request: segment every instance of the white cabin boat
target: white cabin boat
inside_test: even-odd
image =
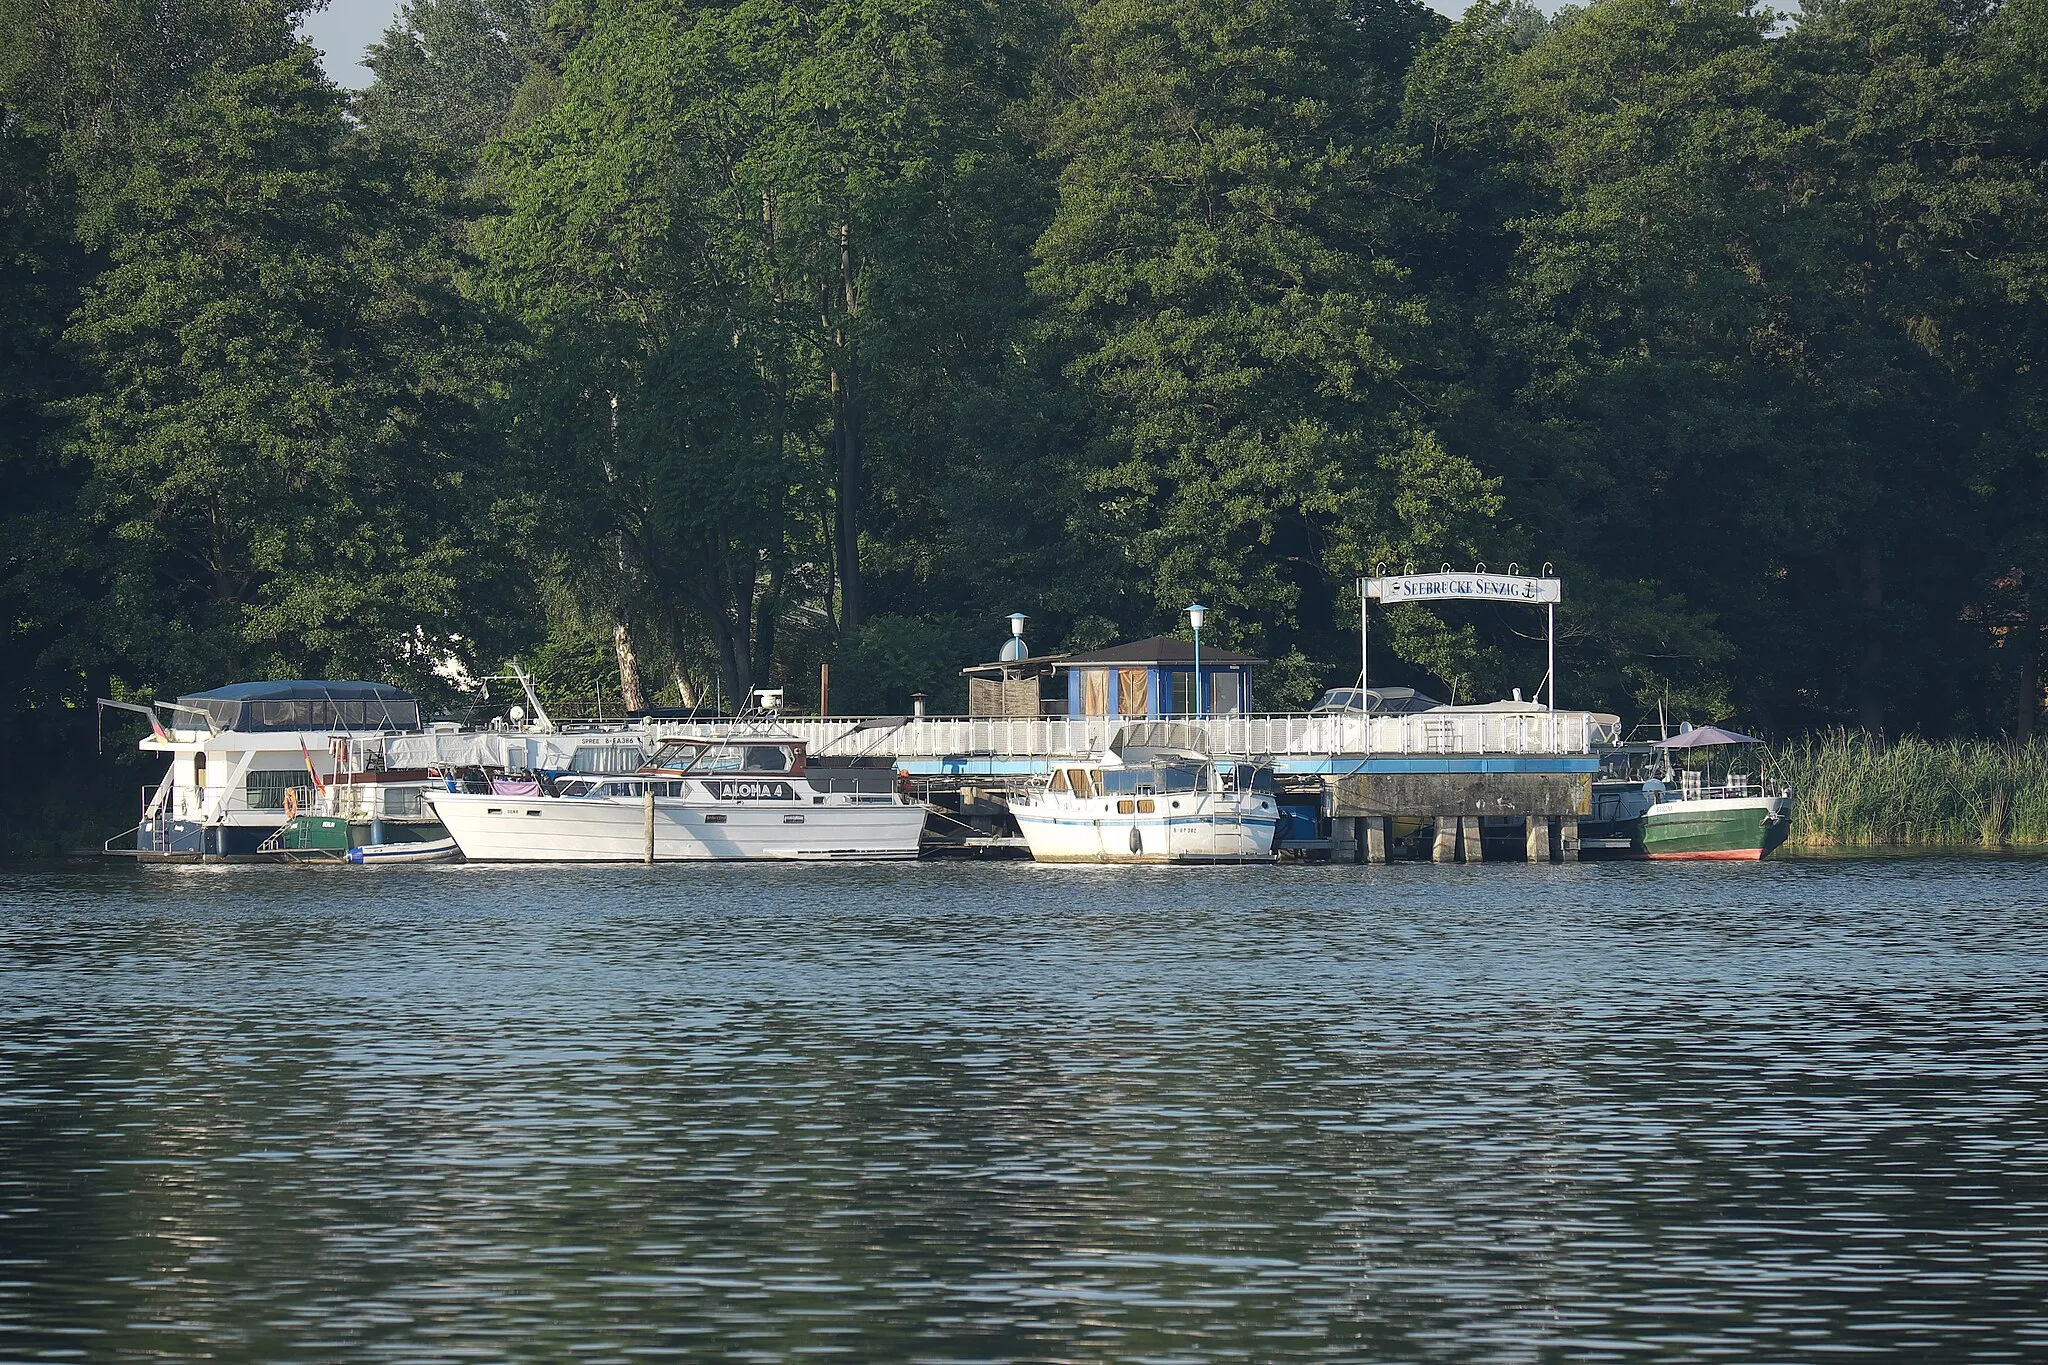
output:
[[[344,856],[349,846],[366,842],[429,842],[441,835],[421,797],[433,774],[392,770],[381,762],[386,739],[422,730],[419,702],[398,688],[378,683],[300,680],[239,683],[148,707],[130,703],[105,703],[150,716],[152,732],[138,747],[171,760],[163,781],[145,792],[131,847],[107,849],[152,861],[268,860],[281,856]],[[294,822],[299,826],[290,840],[279,837]],[[337,828],[318,825],[315,814]]]
[[[1218,762],[1173,740],[1190,727],[1150,722],[1126,727],[1101,762],[1061,766],[1043,783],[1012,799],[1009,808],[1035,860],[1043,862],[1156,863],[1266,861],[1274,857],[1281,817],[1271,767],[1248,762]]]
[[[803,743],[772,736],[663,742],[643,767],[630,774],[553,775],[541,772],[449,780],[428,799],[467,859],[476,861],[653,862],[717,860],[846,860],[913,859],[918,855],[926,811],[897,792],[894,768],[811,767]]]

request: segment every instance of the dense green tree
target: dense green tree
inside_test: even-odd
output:
[[[92,382],[70,405],[66,455],[89,471],[81,502],[87,525],[101,533],[103,589],[88,624],[102,651],[138,675],[190,683],[278,668],[312,675],[397,673],[419,680],[446,654],[474,661],[521,599],[491,551],[493,489],[475,407],[489,378],[491,342],[457,292],[439,217],[414,198],[401,173],[351,137],[336,93],[303,46],[287,46],[273,61],[204,75],[171,102],[150,161],[135,166],[110,207],[110,264],[88,291],[67,336]]]
[[[1403,198],[1392,128],[1402,71],[1436,22],[1417,5],[1278,0],[1232,3],[1095,0],[1084,6],[1062,68],[1073,92],[1052,117],[1050,147],[1060,166],[1058,214],[1038,244],[1037,285],[1055,307],[1070,375],[1102,404],[1105,417],[1086,478],[1092,508],[1075,533],[1094,566],[1126,562],[1159,619],[1199,596],[1221,611],[1223,638],[1282,645],[1304,628],[1329,635],[1351,574],[1375,565],[1468,552],[1495,499],[1473,463],[1440,442],[1402,383],[1404,359],[1428,318],[1390,255]]]
[[[975,42],[994,12],[868,0],[809,5],[748,0],[737,4],[630,3],[597,8],[565,67],[555,107],[509,141],[499,161],[510,210],[488,233],[499,296],[530,325],[542,348],[529,441],[581,470],[623,550],[619,565],[680,658],[701,627],[729,695],[740,696],[771,673],[778,629],[820,603],[840,625],[857,626],[866,612],[860,545],[874,413],[927,414],[890,431],[952,431],[958,386],[933,379],[959,349],[989,351],[988,323],[948,300],[980,281],[997,202],[982,125],[999,82],[969,69],[1004,53]]]
[[[365,61],[376,78],[356,101],[364,127],[379,137],[410,139],[467,171],[483,146],[503,129],[538,60],[550,66],[556,56],[544,30],[545,7],[537,0],[408,0],[379,43],[371,45]]]
[[[1409,92],[1408,127],[1426,149],[1443,213],[1430,240],[1445,248],[1433,291],[1480,322],[1438,357],[1448,431],[1493,446],[1511,508],[1533,541],[1604,590],[1637,579],[1636,599],[1667,604],[1647,617],[1618,613],[1631,654],[1680,653],[1697,688],[1725,671],[1728,702],[1782,725],[1848,718],[1881,729],[1891,713],[1939,714],[1953,702],[1957,658],[1982,659],[1959,626],[1982,526],[1964,494],[2022,355],[1985,342],[2011,333],[2012,305],[1992,300],[1984,253],[2015,227],[2013,206],[2030,174],[1987,155],[2004,117],[1985,102],[1982,25],[1919,0],[1856,0],[1813,7],[1781,38],[1764,11],[1720,0],[1609,0],[1544,26],[1504,7],[1481,7],[1421,66]],[[1673,670],[1623,669],[1642,704]]]
[[[30,132],[18,111],[0,102],[0,482],[8,491],[0,512],[0,687],[19,705],[32,697],[45,704],[66,694],[65,670],[50,658],[78,589],[65,570],[76,572],[70,505],[76,482],[55,458],[49,406],[72,391],[77,381],[58,344],[83,271],[83,254],[73,242],[66,186],[53,137]]]

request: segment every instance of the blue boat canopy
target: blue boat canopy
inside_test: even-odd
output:
[[[416,731],[422,728],[419,701],[399,688],[382,683],[355,681],[290,680],[238,683],[178,698],[178,707],[205,714],[216,729],[230,731]]]

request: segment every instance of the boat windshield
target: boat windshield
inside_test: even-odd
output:
[[[1242,792],[1247,791],[1270,793],[1275,791],[1273,768],[1254,764],[1240,763],[1232,766],[1226,777],[1225,790]]]
[[[1102,769],[1099,774],[1101,790],[1106,793],[1127,793],[1150,794],[1202,791],[1205,764],[1160,764],[1146,766]]]
[[[744,741],[709,743],[686,741],[673,741],[661,744],[645,766],[649,770],[680,771],[709,774],[728,773],[791,773],[801,771],[802,765],[797,746],[785,743]]]

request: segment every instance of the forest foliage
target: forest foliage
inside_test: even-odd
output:
[[[1356,675],[1356,574],[1481,563],[1563,575],[1559,698],[1636,718],[1658,709],[1765,730],[2030,736],[2044,696],[2038,656],[2048,619],[2048,0],[1814,0],[1790,16],[1737,0],[1604,0],[1554,13],[1484,0],[1455,23],[1406,0],[408,0],[356,94],[336,89],[296,33],[290,0],[0,0],[0,352],[0,656],[11,750],[91,701],[277,675],[388,677],[445,696],[455,666],[481,676],[524,656],[563,705],[703,705],[776,684],[805,705],[831,662],[834,711],[959,704],[959,667],[992,656],[1015,609],[1041,652],[1177,629],[1191,600],[1212,607],[1207,639],[1273,659],[1260,704],[1289,705]],[[1392,612],[1375,630],[1376,676],[1467,700],[1535,687],[1544,665],[1537,621],[1477,606]]]

